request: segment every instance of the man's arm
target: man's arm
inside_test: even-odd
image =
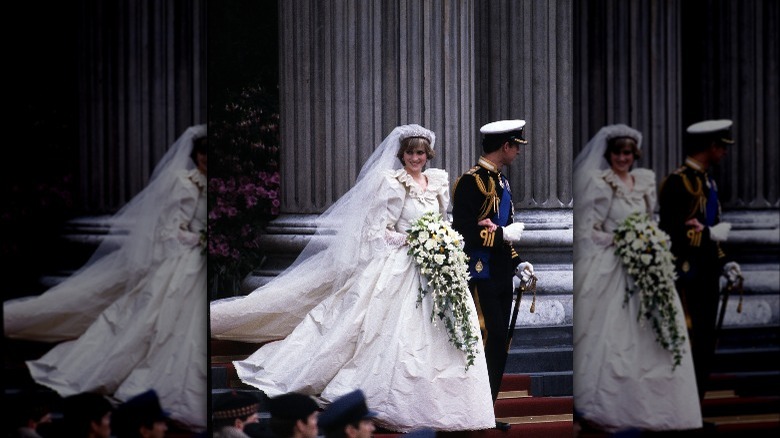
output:
[[[711,240],[709,227],[693,225],[699,218],[695,211],[696,205],[693,194],[689,192],[682,175],[673,172],[662,184],[659,197],[660,213],[660,221],[659,226],[668,234],[677,247],[675,252],[682,253],[686,252],[691,248],[701,247],[705,244],[709,244]]]
[[[487,197],[477,187],[474,175],[464,174],[458,179],[453,190],[453,228],[463,235],[466,246],[474,248],[492,248],[497,245],[503,245],[503,229],[499,226],[492,233],[485,227],[478,225],[480,212]]]

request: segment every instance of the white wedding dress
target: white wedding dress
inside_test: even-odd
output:
[[[591,171],[585,189],[592,204],[585,208],[575,210],[574,313],[574,407],[587,419],[611,431],[630,428],[650,430],[682,430],[702,427],[702,419],[689,343],[685,341],[685,349],[681,364],[673,369],[673,355],[657,343],[650,322],[642,325],[637,317],[639,304],[637,294],[624,306],[628,276],[612,244],[612,234],[618,225],[633,212],[652,213],[656,202],[655,175],[648,169],[636,169],[630,172],[635,182],[633,190],[629,189],[611,169]],[[685,334],[685,319],[679,298],[675,297],[679,325]]]
[[[156,218],[156,227],[131,239],[150,239],[150,251],[140,254],[119,250],[108,254],[39,296],[4,302],[4,334],[11,338],[51,342],[63,340],[40,359],[26,362],[35,382],[51,388],[63,397],[87,391],[102,393],[123,401],[150,389],[157,391],[162,407],[171,414],[171,418],[196,431],[204,430],[207,422],[206,343],[207,329],[206,306],[206,258],[199,243],[200,233],[206,231],[206,176],[194,169],[178,169],[163,192],[168,200]],[[131,260],[136,256],[144,258],[143,270]],[[187,159],[187,151],[177,152],[181,159]]]
[[[320,270],[317,278],[308,277],[306,272],[288,272],[284,280],[261,288],[244,298],[212,302],[211,310],[212,335],[217,338],[255,341],[285,338],[265,345],[245,360],[234,362],[241,380],[260,389],[270,396],[294,391],[318,396],[324,405],[355,389],[364,390],[369,408],[378,412],[378,424],[387,429],[403,432],[422,427],[444,430],[477,430],[495,427],[493,406],[481,338],[475,363],[466,371],[466,355],[451,344],[443,321],[431,322],[431,298],[428,294],[419,305],[417,301],[422,276],[397,233],[405,233],[424,212],[439,211],[445,218],[449,199],[448,178],[444,170],[430,169],[424,172],[429,182],[424,192],[403,169],[383,170],[383,182],[375,196],[383,202],[365,201],[366,208],[382,209],[368,212],[366,217],[375,221],[366,229],[374,236],[383,236],[387,243],[381,251],[355,252],[349,277],[336,283]],[[473,331],[479,333],[475,305],[470,301]],[[302,298],[293,302],[289,299],[277,300],[286,293]],[[321,264],[335,263],[323,256]]]

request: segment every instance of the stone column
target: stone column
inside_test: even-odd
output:
[[[609,124],[624,123],[641,131],[643,135],[643,155],[638,165],[656,170],[659,179],[681,163],[681,146],[680,141],[682,129],[681,110],[681,65],[679,0],[659,2],[650,0],[617,1],[616,0],[574,2],[574,37],[576,44],[574,51],[575,72],[574,97],[574,144],[575,156],[601,127]]]
[[[731,295],[725,324],[777,324],[780,285],[777,262],[780,178],[774,168],[779,158],[780,119],[780,76],[776,75],[779,61],[780,33],[776,25],[780,16],[780,3],[772,1],[708,0],[704,2],[636,0],[587,0],[574,2],[575,68],[575,151],[579,150],[602,125],[622,122],[634,126],[644,134],[643,156],[638,165],[655,170],[658,181],[681,164],[684,156],[684,130],[690,123],[711,118],[728,118],[734,120],[735,144],[722,164],[714,169],[726,221],[734,224],[726,246],[727,257],[741,264],[746,275],[745,289],[747,316],[734,313],[738,297]]]
[[[686,124],[709,118],[728,118],[734,120],[735,144],[718,170],[721,200],[724,208],[768,209],[780,207],[780,174],[775,170],[780,157],[780,81],[780,52],[780,31],[777,24],[780,19],[780,3],[773,1],[705,1],[700,7],[682,9],[685,21],[684,64],[686,71],[686,100],[684,104]]]
[[[206,22],[206,6],[204,0],[160,2],[137,2],[129,0],[108,3],[99,1],[81,0],[79,4],[78,39],[79,152],[80,156],[79,189],[87,212],[113,212],[144,187],[153,168],[173,141],[189,126],[206,121]]]
[[[430,166],[445,168],[454,177],[470,167],[476,156],[472,146],[475,136],[473,43],[474,39],[473,0],[435,1],[417,1],[345,0],[335,1],[294,0],[280,2],[280,64],[282,213],[321,213],[351,187],[363,163],[386,135],[398,124],[418,123],[434,131],[437,136],[436,156]]]
[[[774,24],[780,15],[780,5],[770,1],[710,1],[693,5],[678,1],[659,2],[648,0],[575,2],[576,67],[575,98],[575,151],[579,150],[602,125],[624,122],[642,131],[645,145],[640,165],[655,170],[659,179],[677,167],[684,157],[684,129],[690,123],[709,118],[729,118],[735,121],[734,133],[737,142],[722,166],[716,171],[724,208],[766,209],[780,206],[778,195],[780,177],[771,168],[780,158],[776,141],[780,136],[780,125],[775,122],[780,116],[780,77],[776,74],[779,62],[780,32]]]
[[[527,120],[527,138],[530,142],[509,170],[516,206],[522,208],[570,208],[572,204],[572,192],[571,183],[573,108],[572,101],[572,0],[520,1],[498,1],[478,0],[475,13],[478,31],[476,52],[477,64],[476,126],[498,119],[518,118]],[[478,131],[474,148],[479,147]]]

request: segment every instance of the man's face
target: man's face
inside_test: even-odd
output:
[[[151,430],[143,425],[140,429],[142,437],[147,438],[164,438],[166,433],[168,429],[167,425],[165,421],[157,421],[153,423]]]
[[[359,421],[358,429],[351,425],[348,425],[345,430],[346,433],[349,438],[371,438],[375,429],[374,425],[373,420],[368,419]]]
[[[238,429],[243,430],[243,429],[246,424],[259,422],[259,415],[258,413],[254,413],[243,419],[239,418],[235,419],[234,426]]]
[[[727,154],[728,152],[726,145],[721,143],[713,143],[710,147],[708,151],[708,155],[710,163],[710,165],[716,165],[720,163]]]
[[[109,438],[111,434],[110,421],[111,423],[111,412],[107,412],[101,419],[99,423],[94,421],[91,422],[91,429],[94,435],[103,438]]]
[[[296,425],[302,435],[306,438],[316,438],[318,435],[318,424],[317,422],[319,413],[315,411],[304,420],[298,420]]]
[[[520,150],[520,144],[510,141],[505,143],[502,147],[502,151],[503,165],[510,165],[518,155]]]

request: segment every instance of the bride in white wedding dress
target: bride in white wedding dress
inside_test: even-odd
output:
[[[35,382],[51,388],[64,397],[83,392],[99,392],[123,402],[150,389],[156,390],[162,406],[182,426],[198,431],[205,429],[207,421],[206,393],[206,262],[203,250],[206,225],[206,126],[202,125],[188,128],[167,152],[155,169],[147,186],[112,218],[112,230],[86,265],[61,283],[42,294],[4,302],[4,333],[9,338],[59,343],[41,358],[26,363]]]
[[[270,342],[243,361],[234,362],[240,379],[272,396],[293,391],[317,396],[324,405],[358,388],[364,391],[369,407],[378,413],[377,424],[389,430],[406,431],[421,427],[443,430],[473,430],[494,428],[495,420],[481,337],[474,364],[466,370],[466,354],[451,344],[443,321],[432,322],[430,293],[418,304],[418,291],[423,280],[413,258],[407,255],[406,234],[412,223],[426,212],[439,212],[446,219],[450,185],[445,170],[423,168],[432,154],[435,138],[434,133],[418,125],[406,125],[395,128],[366,162],[354,187],[318,219],[318,233],[292,267],[264,286],[245,297],[213,301],[211,307],[211,330],[213,338],[254,342]],[[472,331],[479,334],[475,307],[469,296]]]
[[[656,201],[655,175],[651,170],[632,167],[641,146],[641,133],[625,125],[612,125],[602,128],[577,157],[575,162],[574,335],[574,408],[588,421],[607,431],[635,428],[647,430],[677,430],[701,428],[702,420],[689,343],[686,338],[681,364],[673,368],[673,355],[657,343],[651,323],[641,324],[638,317],[639,299],[637,292],[624,305],[626,286],[630,279],[619,257],[615,254],[614,231],[631,213],[646,213],[652,216]],[[685,322],[679,297],[673,290],[673,305],[677,310],[677,324],[684,333]]]

